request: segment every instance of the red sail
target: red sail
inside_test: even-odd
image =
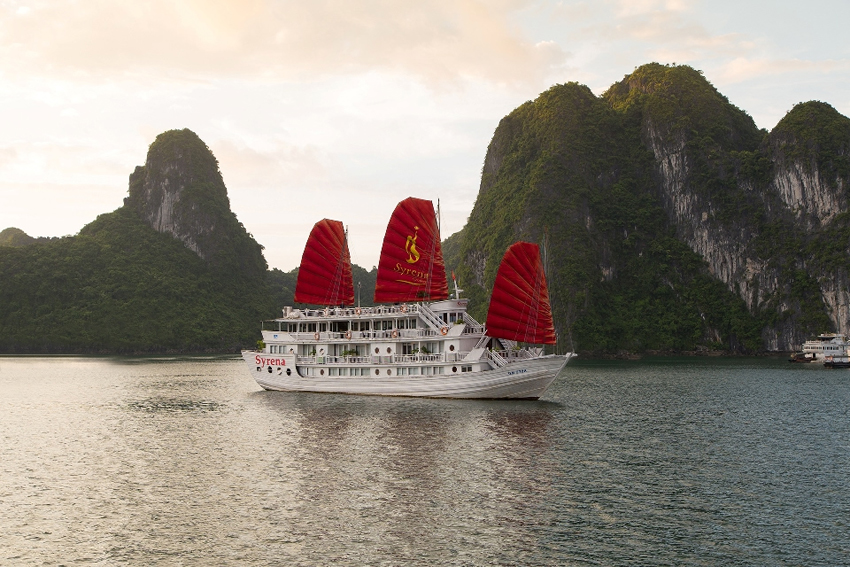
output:
[[[343,225],[340,221],[325,219],[315,224],[310,234],[303,254],[296,284],[294,302],[322,305],[352,305],[355,301],[349,250]]]
[[[440,300],[448,298],[448,289],[435,212],[431,201],[411,197],[400,202],[395,209],[387,227],[379,262],[374,300],[378,303],[386,303]]]
[[[487,335],[494,337],[535,344],[556,344],[556,339],[545,276],[537,244],[518,242],[510,246],[505,253],[497,273],[486,322]]]

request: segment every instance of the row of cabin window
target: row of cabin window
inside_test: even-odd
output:
[[[463,318],[464,313],[460,312],[461,313],[455,312],[448,313],[442,313],[437,316],[445,323],[455,323],[459,319]]]
[[[378,375],[384,376],[389,369],[392,375],[405,376],[430,375],[439,375],[447,373],[445,367],[406,367],[385,369],[355,368],[337,368],[333,367],[321,368],[311,368],[306,368],[308,376],[328,376],[332,377],[361,376],[368,376],[375,375],[375,370],[379,371]],[[469,366],[469,370],[463,369],[464,372],[472,370]]]
[[[280,330],[286,332],[345,332],[349,330],[356,331],[386,331],[396,329],[417,329],[418,319],[413,318],[409,319],[366,321],[352,321],[349,327],[349,322],[341,321],[328,323],[326,322],[319,323],[313,322],[291,323],[282,323]]]
[[[316,346],[310,344],[305,345],[299,345],[297,351],[300,356],[309,356],[313,355],[314,351],[321,356],[342,356],[344,351],[348,351],[351,356],[368,356],[372,354],[366,345],[340,345],[336,344],[328,345],[329,351],[325,352],[325,346],[321,347],[322,353],[316,352]],[[412,355],[418,352],[423,352],[417,349],[423,349],[431,354],[439,354],[439,343],[432,343],[402,343],[400,355]],[[268,346],[270,354],[286,354],[290,353],[284,345],[275,345],[273,344]],[[349,352],[353,350],[356,354]],[[389,354],[393,354],[391,350]]]

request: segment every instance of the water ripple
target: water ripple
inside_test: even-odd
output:
[[[260,392],[238,359],[39,359],[0,357],[0,564],[305,565],[841,565],[850,554],[850,418],[850,374],[762,359],[661,359],[630,363],[583,361],[569,365],[543,402],[449,401]]]

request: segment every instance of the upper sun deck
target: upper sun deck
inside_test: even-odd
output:
[[[291,307],[283,308],[283,316],[273,321],[319,320],[346,320],[367,318],[408,317],[414,315],[426,315],[433,314],[437,316],[450,313],[466,315],[466,311],[468,303],[468,299],[450,299],[431,303],[416,303],[372,306],[364,307],[335,307],[295,309]]]
[[[369,336],[376,339],[375,332],[387,333],[388,338],[394,330],[403,335],[422,337],[449,334],[449,330],[463,323],[463,334],[484,334],[484,326],[466,312],[468,301],[464,299],[452,299],[431,303],[417,303],[360,307],[330,307],[315,309],[295,309],[288,307],[283,310],[283,317],[264,322],[263,331],[288,332],[293,338],[307,332],[311,338],[316,333],[338,334],[340,339],[347,335],[365,338]]]

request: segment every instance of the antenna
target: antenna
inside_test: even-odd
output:
[[[544,278],[548,281],[550,272],[548,251],[549,245],[549,227],[544,225],[544,232],[542,250],[542,254]],[[553,287],[547,285],[549,294],[550,309],[553,309],[554,302],[552,296]],[[556,341],[554,347],[555,354],[559,354],[559,344],[560,338],[556,329]]]

